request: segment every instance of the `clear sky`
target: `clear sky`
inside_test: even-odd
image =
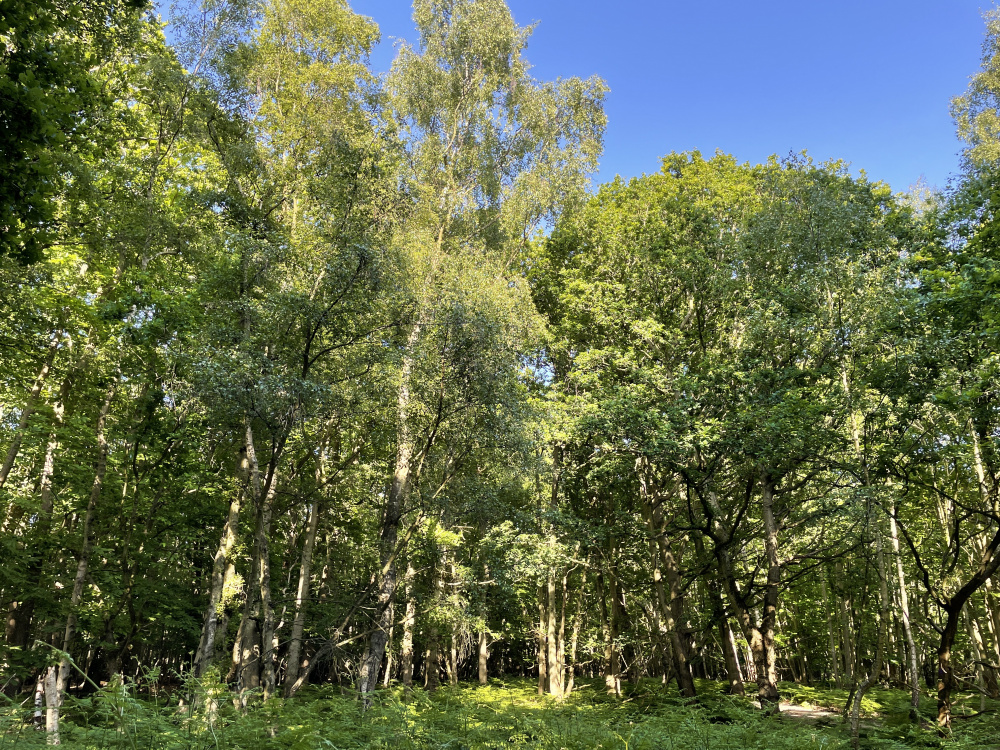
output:
[[[526,54],[538,79],[598,74],[611,88],[607,101],[608,127],[600,181],[657,171],[661,155],[696,148],[709,155],[718,148],[746,161],[759,162],[772,153],[807,150],[815,159],[839,158],[902,191],[923,175],[930,184],[944,187],[957,166],[959,145],[949,113],[949,99],[965,90],[969,77],[979,68],[984,27],[980,12],[991,7],[990,0],[633,0],[507,0],[518,24],[538,23]],[[352,8],[378,21],[384,40],[372,59],[375,70],[386,71],[391,63],[395,38],[416,42],[408,0],[352,0]]]

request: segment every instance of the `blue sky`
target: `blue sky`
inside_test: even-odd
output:
[[[984,27],[980,12],[991,7],[989,0],[755,0],[703,0],[699,3],[676,0],[508,0],[518,24],[538,23],[526,54],[538,79],[598,74],[611,88],[606,105],[609,123],[599,180],[657,171],[661,155],[695,148],[709,154],[720,148],[745,161],[760,162],[773,153],[806,150],[816,159],[839,158],[902,191],[921,177],[942,188],[957,168],[959,145],[948,110],[950,98],[963,92],[980,63]],[[395,37],[416,41],[407,0],[352,0],[352,8],[378,21],[384,40],[371,60],[378,71],[389,69]]]

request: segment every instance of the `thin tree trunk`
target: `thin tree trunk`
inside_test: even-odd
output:
[[[547,667],[547,644],[546,640],[547,626],[546,601],[546,591],[544,586],[540,584],[538,588],[538,608],[539,616],[537,634],[537,668],[538,672],[537,693],[538,697],[544,695],[548,684]]]
[[[296,599],[296,609],[291,632],[288,656],[288,664],[285,676],[285,697],[291,697],[291,689],[297,679],[301,662],[301,651],[307,606],[309,599],[312,561],[321,510],[319,499],[311,503],[309,520],[303,545]]]
[[[885,655],[890,605],[882,532],[877,521],[873,525],[876,544],[877,569],[879,578],[880,612],[875,660],[870,672],[854,691],[851,712],[851,734],[852,746],[855,750],[859,747],[860,709],[863,698],[868,689],[878,678],[882,670]]]
[[[260,658],[261,654],[259,634],[260,603],[261,551],[258,542],[263,510],[262,484],[252,429],[248,419],[246,428],[244,445],[247,464],[247,484],[255,510],[255,540],[247,589],[247,596],[234,647],[233,663],[229,680],[236,679],[239,687],[240,705],[245,708],[249,691],[260,687]]]
[[[910,720],[914,723],[919,723],[919,706],[920,694],[919,671],[916,645],[911,622],[906,582],[900,547],[894,507],[890,505],[889,520],[890,536],[892,551],[896,561],[896,568],[899,594],[900,614],[908,653],[907,676],[911,694]]]
[[[569,602],[569,591],[568,586],[569,572],[567,568],[562,578],[560,614],[558,628],[556,634],[556,656],[557,660],[556,667],[559,677],[559,698],[565,697],[565,682],[566,654],[565,642],[567,610]]]
[[[248,421],[246,431],[246,450],[250,492],[255,506],[254,542],[247,598],[234,651],[234,670],[240,689],[240,704],[245,707],[250,692],[262,687],[265,701],[273,694],[275,687],[275,674],[273,660],[274,617],[271,604],[269,538],[277,476],[276,468],[283,446],[282,441],[273,447],[267,475],[263,480],[256,453],[252,428]]]
[[[711,580],[707,586],[712,602],[720,641],[723,651],[724,661],[727,674],[728,692],[732,695],[745,695],[745,690],[732,632],[721,595],[715,582]]]
[[[851,625],[851,605],[850,600],[846,593],[844,567],[842,561],[838,560],[835,565],[835,573],[839,586],[833,590],[837,592],[839,588],[842,595],[838,597],[840,601],[839,614],[842,644],[842,652],[845,679],[847,684],[853,686],[855,677],[854,669],[855,661],[855,653],[853,641],[853,629]]]
[[[829,641],[828,645],[835,686],[838,688],[843,688],[843,683],[840,670],[839,655],[836,646],[836,630],[833,613],[830,604],[827,585],[827,572],[824,566],[820,578],[821,593],[825,609]]]
[[[587,569],[583,569],[572,625],[566,683],[563,693],[564,697],[571,694],[574,689],[577,651],[582,622],[582,608],[586,590]]]
[[[654,500],[643,475],[640,475],[640,486],[643,498],[643,514],[648,528],[650,550],[653,561],[653,584],[661,615],[665,621],[680,693],[684,697],[695,697],[696,689],[689,665],[690,659],[686,642],[680,629],[684,617],[680,575],[676,559],[668,542],[660,515],[653,507]],[[667,587],[664,586],[663,573],[666,573]]]
[[[366,658],[361,667],[359,690],[363,697],[373,691],[378,682],[379,671],[385,652],[392,615],[389,605],[395,594],[397,583],[397,572],[394,560],[399,526],[409,496],[414,449],[413,440],[409,430],[410,393],[413,363],[412,352],[419,339],[421,325],[414,324],[408,336],[407,351],[404,357],[397,401],[397,445],[395,467],[386,502],[380,533],[380,559],[384,572],[380,583],[378,600],[380,615],[377,629],[371,635]]]
[[[755,656],[758,660],[758,695],[762,709],[769,707],[777,713],[780,699],[777,687],[775,636],[778,597],[780,588],[781,568],[778,553],[778,528],[774,513],[774,504],[775,498],[773,481],[766,473],[762,478],[762,516],[765,534],[765,550],[767,561],[767,575],[761,626],[756,636],[751,642],[752,649],[756,645]]]
[[[58,730],[58,710],[62,703],[69,681],[71,667],[68,655],[75,636],[79,605],[81,601],[88,570],[92,547],[90,535],[104,483],[108,460],[108,445],[105,432],[108,414],[118,385],[117,378],[109,389],[98,418],[95,437],[98,449],[95,476],[92,485],[82,531],[81,546],[62,643],[63,655],[60,660],[55,691],[54,720],[57,734]]]
[[[49,666],[46,670],[44,681],[44,688],[46,707],[45,727],[47,735],[47,745],[60,745],[59,722],[59,711],[62,701],[61,694],[58,687],[58,666]]]
[[[413,639],[416,615],[416,602],[413,595],[413,580],[415,576],[415,570],[408,561],[404,582],[406,601],[406,616],[404,621],[400,660],[401,680],[404,687],[404,698],[409,699],[412,693],[413,677]]]
[[[450,685],[454,686],[458,684],[458,655],[457,640],[455,632],[455,625],[453,624],[451,633],[449,639],[449,652],[447,656],[447,670]]]
[[[994,694],[996,690],[996,681],[992,674],[988,672],[984,662],[985,648],[981,634],[975,617],[969,606],[965,608],[965,623],[973,654],[978,687],[980,691],[981,702],[985,700],[987,692]],[[981,705],[981,710],[985,710],[985,705]]]
[[[617,646],[617,629],[615,600],[617,596],[617,591],[613,578],[610,584],[610,592],[605,584],[605,575],[601,571],[597,577],[600,604],[602,637],[604,642],[603,674],[606,690],[609,695],[620,695],[619,666],[619,656]],[[611,599],[611,607],[607,606],[609,595]]]

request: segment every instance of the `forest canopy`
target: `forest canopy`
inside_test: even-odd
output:
[[[837,161],[818,163],[803,154],[748,165],[726,154],[669,153],[643,177],[592,185],[603,148],[605,83],[598,77],[536,80],[524,55],[532,28],[517,25],[503,0],[413,0],[417,42],[399,45],[390,71],[379,75],[368,60],[380,29],[342,0],[205,0],[179,4],[167,28],[142,0],[0,0],[0,608],[0,687],[12,706],[39,707],[50,744],[83,737],[88,695],[168,695],[169,720],[206,740],[228,702],[237,717],[337,686],[371,712],[387,694],[412,702],[446,684],[524,678],[559,704],[585,687],[617,699],[644,684],[668,685],[688,708],[718,691],[752,698],[765,718],[781,711],[782,682],[841,689],[855,743],[866,694],[880,687],[906,690],[907,720],[949,735],[959,692],[1000,699],[1000,12],[987,12],[983,67],[950,106],[964,146],[961,169],[947,191],[898,193]],[[0,731],[31,723],[12,708]]]

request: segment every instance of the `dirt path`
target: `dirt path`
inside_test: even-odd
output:
[[[794,719],[809,723],[831,723],[840,719],[839,712],[824,708],[816,707],[806,707],[785,702],[781,702],[780,707],[781,715]]]

